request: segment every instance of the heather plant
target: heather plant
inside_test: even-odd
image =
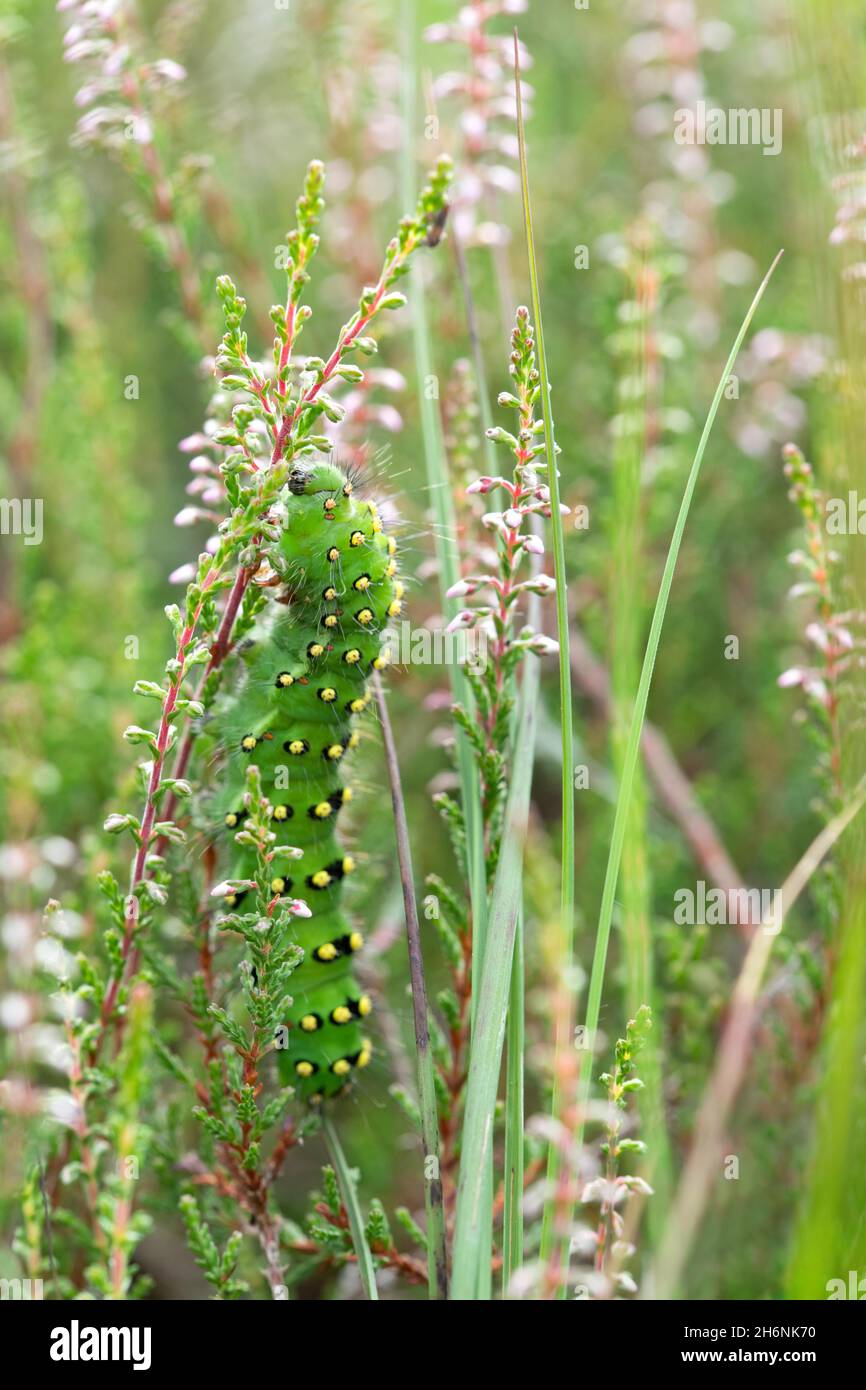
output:
[[[858,320],[862,45],[850,0],[828,18],[809,0],[791,17],[734,0],[722,17],[662,0],[606,9],[500,2],[95,3],[7,3],[0,24],[0,243],[2,258],[0,633],[5,684],[0,1017],[1,1278],[29,1278],[58,1300],[614,1300],[812,1297],[862,1262],[862,653],[863,569],[856,526],[832,535],[827,499],[851,500],[860,479],[862,328]],[[786,118],[781,152],[673,138],[679,108],[751,106],[757,85]],[[748,886],[782,893],[773,917],[683,923],[670,904],[698,875],[730,905]],[[783,594],[792,520],[772,450],[794,434],[785,467],[797,522],[793,622]],[[24,545],[14,502],[44,499],[44,544]],[[304,181],[293,228],[282,238],[287,186]],[[784,236],[787,255],[739,319]],[[410,213],[380,256],[397,202]],[[419,158],[434,171],[416,198]],[[845,73],[842,114],[830,73]]]

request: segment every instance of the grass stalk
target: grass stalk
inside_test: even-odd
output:
[[[535,250],[520,73],[518,34],[514,29],[515,84],[521,184],[533,319],[535,327],[548,481],[550,491],[554,568],[556,583],[556,618],[559,649],[559,688],[562,759],[561,809],[562,815],[561,862],[562,871],[560,911],[561,958],[566,968],[572,961],[574,930],[574,800],[573,777],[573,721],[564,532],[560,503],[560,492],[540,298],[539,278]],[[562,1101],[559,1083],[561,1051],[571,1043],[559,1027],[556,1033],[552,1106],[553,1119],[558,1119]],[[551,1197],[545,1205],[542,1229],[541,1259],[546,1260],[553,1242],[554,1203]],[[553,1142],[548,1149],[547,1181],[551,1193],[556,1190],[561,1155]]]
[[[522,899],[523,855],[526,837],[532,777],[540,679],[539,662],[530,659],[525,666],[520,689],[512,778],[507,800],[502,841],[488,917],[487,947],[482,973],[467,1085],[452,1267],[452,1298],[465,1300],[476,1297],[478,1266],[490,1266],[491,1242],[487,1211],[486,1176],[493,1143],[494,1115],[512,976],[514,945]]]
[[[414,265],[409,273],[413,289],[412,312],[413,339],[427,487],[434,520],[434,539],[442,610],[447,619],[453,617],[460,605],[445,594],[459,579],[459,559],[456,540],[456,518],[438,403],[425,388],[433,376],[433,357],[424,283]],[[479,774],[470,744],[459,727],[455,734],[458,772],[466,836],[466,876],[470,892],[472,923],[472,989],[471,1020],[474,1028],[479,979],[487,933],[488,901]],[[416,9],[414,0],[402,0],[403,100],[402,192],[412,198],[415,190],[413,143],[416,114],[417,70],[415,33]],[[471,713],[474,705],[472,693],[460,664],[452,661],[448,668],[453,701]],[[492,1240],[492,1178],[487,1205]]]
[[[618,431],[612,459],[613,506],[610,529],[611,734],[612,762],[618,780],[622,778],[630,716],[640,672],[640,641],[643,624],[642,576],[645,564],[643,515],[642,465],[651,436],[653,332],[658,298],[658,278],[644,236],[634,237],[631,296],[636,307],[637,340],[623,367],[622,386],[640,385],[632,400],[629,390],[620,390]],[[662,1077],[663,1000],[655,988],[651,926],[652,896],[647,819],[647,799],[642,759],[635,770],[622,859],[622,920],[625,955],[627,1017],[633,1017],[644,1003],[652,1007],[654,1026],[645,1038],[642,1068],[644,1087],[638,1100],[643,1135],[648,1151],[645,1173],[651,1177],[656,1199],[649,1205],[650,1220],[659,1232],[671,1191],[672,1180],[669,1143],[665,1123]]]
[[[425,1166],[425,1204],[427,1220],[428,1266],[428,1290],[431,1299],[446,1299],[448,1290],[446,1231],[442,1184],[439,1170],[440,1136],[436,1098],[433,1057],[430,1046],[428,1004],[410,841],[398,758],[387,706],[380,679],[376,673],[372,681],[382,732],[392,801],[407,934],[418,1074],[418,1092]],[[436,1175],[427,1177],[426,1164],[432,1159]]]
[[[524,963],[523,913],[521,908],[516,930],[506,1028],[506,1086],[504,1164],[504,1199],[502,1249],[503,1254],[502,1291],[506,1297],[511,1277],[523,1262],[524,1228],[523,1215],[524,1159],[524,1096],[525,992]]]
[[[589,1044],[581,1059],[580,1103],[575,1147],[579,1150],[582,1140],[593,1067],[593,1046],[599,1018],[613,909],[650,686],[680,547],[706,447],[727,382],[750,324],[783,252],[779,251],[758,288],[743,320],[717,386],[690,470],[670,544],[653,615],[639,682],[623,764],[601,902],[587,1002],[586,1022]],[[567,1277],[568,1247],[566,1243],[560,1254]],[[568,1279],[562,1278],[563,1288]]]
[[[327,1112],[322,1114],[322,1129],[337,1178],[348,1221],[360,1277],[368,1299],[378,1301],[378,1292],[373,1261],[365,1233],[365,1227],[353,1175],[349,1167],[336,1130]]]

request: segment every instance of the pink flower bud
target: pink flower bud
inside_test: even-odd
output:
[[[557,641],[543,634],[536,634],[529,644],[529,649],[539,656],[557,654],[559,651],[559,645]]]
[[[446,598],[456,598],[467,597],[474,593],[477,586],[464,579],[461,579],[451,586],[446,593]]]
[[[523,538],[523,548],[527,553],[539,555],[544,554],[544,545],[541,537],[531,534]]]
[[[448,633],[459,629],[471,626],[474,622],[476,618],[476,614],[472,610],[462,609],[447,625],[444,632]]]

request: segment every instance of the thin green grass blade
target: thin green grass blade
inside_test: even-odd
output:
[[[335,1128],[329,1117],[325,1112],[322,1116],[322,1129],[334,1168],[347,1215],[359,1272],[367,1296],[370,1300],[378,1301],[378,1293],[372,1256],[366,1239],[364,1222],[353,1177],[348,1165]]]
[[[502,1287],[505,1296],[512,1276],[523,1262],[524,1230],[523,1213],[524,1161],[524,1057],[525,1035],[523,910],[518,915],[506,1030],[506,1090],[504,1162],[503,1256]]]
[[[434,521],[434,539],[443,614],[450,619],[459,610],[458,601],[445,598],[446,591],[460,578],[456,538],[456,520],[438,405],[423,387],[433,374],[433,359],[424,287],[417,265],[410,269],[413,336],[427,484]],[[487,932],[487,880],[483,844],[480,784],[472,749],[464,733],[456,731],[457,764],[466,834],[466,874],[470,889],[473,941],[472,972],[472,1026]],[[413,0],[402,0],[403,94],[403,122],[402,179],[404,196],[415,197],[413,146],[416,110],[417,74],[415,34],[416,8]],[[475,704],[461,665],[453,661],[447,666],[453,699],[471,714]],[[492,1180],[489,1184],[489,1222],[492,1240]]]
[[[612,761],[618,784],[621,777],[635,692],[639,680],[644,623],[642,579],[645,562],[643,524],[643,460],[649,436],[650,414],[659,394],[650,371],[650,341],[655,327],[652,249],[641,237],[633,245],[629,295],[635,314],[636,340],[620,370],[620,418],[624,427],[618,432],[612,458],[613,509],[607,538],[610,556],[611,733]],[[646,792],[641,761],[637,762],[623,848],[621,901],[626,970],[626,1002],[628,1017],[633,1017],[644,1003],[652,1006],[654,1025],[644,1043],[642,1068],[644,1087],[638,1098],[642,1137],[649,1151],[641,1172],[653,1186],[654,1198],[648,1206],[649,1233],[660,1237],[673,1183],[669,1138],[666,1129],[660,1042],[664,1031],[664,999],[656,988],[651,920],[652,898]]]
[[[492,1252],[486,1195],[489,1158],[492,1151],[494,1116],[512,974],[515,935],[522,902],[523,862],[532,778],[540,676],[539,662],[533,659],[526,664],[520,691],[512,778],[506,806],[504,831],[488,917],[488,936],[480,988],[466,1094],[452,1269],[452,1299],[474,1300],[478,1287],[478,1269],[484,1262],[489,1267]]]
[[[553,423],[541,308],[539,280],[535,250],[521,86],[518,36],[516,28],[514,34],[515,81],[521,182],[533,320],[535,327],[545,444],[551,502],[551,522],[556,593],[557,638],[559,645],[559,685],[562,762],[561,808],[562,814],[560,927],[562,938],[560,958],[568,965],[572,961],[574,932],[574,848],[573,719],[564,535]],[[562,1049],[571,1045],[558,1029],[555,1041],[554,1078],[551,1108],[554,1119],[558,1118],[562,1100],[557,1080]],[[554,1203],[549,1200],[545,1205],[542,1229],[541,1259],[548,1258],[553,1238]],[[559,1151],[555,1143],[549,1146],[547,1178],[549,1190],[555,1192],[560,1163]]]
[[[398,757],[387,706],[380,680],[376,672],[372,681],[383,737],[392,801],[407,933],[418,1073],[418,1095],[425,1166],[425,1204],[427,1220],[428,1290],[430,1299],[446,1299],[448,1290],[446,1227],[440,1169],[440,1134],[435,1084],[435,1068],[430,1042],[427,988],[421,944],[411,847]],[[434,1174],[427,1175],[427,1163],[433,1160]]]
[[[580,1115],[575,1147],[582,1145],[585,1115],[594,1064],[593,1044],[598,1024],[614,902],[648,697],[662,629],[682,539],[706,447],[727,382],[750,324],[783,252],[780,250],[758,288],[740,328],[718,383],[686,484],[669,549],[652,620],[625,752],[602,896],[586,1010],[586,1024],[589,1046],[582,1056],[579,1089]],[[562,1297],[567,1283],[568,1243],[559,1251],[560,1267],[565,1273],[561,1281]]]

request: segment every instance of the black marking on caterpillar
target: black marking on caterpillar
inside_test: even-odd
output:
[[[381,633],[399,613],[404,589],[397,575],[396,544],[384,532],[376,504],[358,493],[356,478],[331,463],[295,465],[284,496],[285,518],[281,541],[290,603],[274,601],[243,654],[243,675],[215,718],[223,764],[216,802],[229,877],[242,880],[254,870],[251,851],[233,842],[243,820],[244,777],[251,760],[259,766],[264,790],[274,808],[272,827],[278,844],[292,844],[304,850],[293,879],[280,874],[271,881],[272,891],[304,897],[313,915],[295,919],[296,937],[306,955],[292,978],[287,1047],[277,1051],[281,1078],[312,1104],[342,1094],[357,1071],[369,1063],[372,1050],[363,1025],[373,1006],[352,977],[351,958],[364,945],[361,932],[353,929],[341,907],[343,884],[356,865],[337,840],[337,823],[353,792],[344,779],[344,760],[358,742],[357,722],[371,704],[367,684],[370,673],[389,664]],[[225,906],[236,910],[245,894],[236,894]]]

